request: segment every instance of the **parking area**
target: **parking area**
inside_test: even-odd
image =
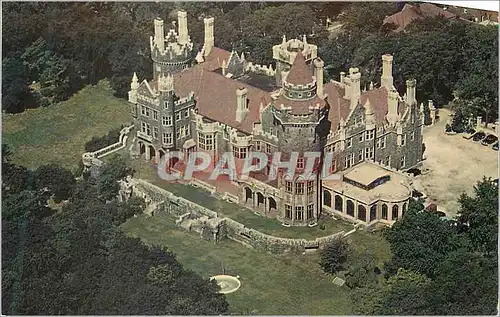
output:
[[[469,194],[473,194],[473,185],[484,176],[490,177],[494,179],[498,178],[498,152],[471,139],[467,140],[463,138],[462,134],[448,135],[443,132],[449,113],[446,109],[440,109],[440,120],[433,126],[424,127],[425,158],[422,168],[429,170],[427,174],[417,176],[414,180],[414,187],[428,196],[428,200],[434,201],[438,205],[438,209],[444,212],[449,216],[453,216],[457,213],[459,206],[457,201],[461,194],[465,192]]]

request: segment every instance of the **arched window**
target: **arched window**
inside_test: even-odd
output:
[[[347,210],[347,214],[350,216],[354,217],[354,204],[351,200],[347,200],[346,208]]]
[[[362,205],[358,205],[358,219],[366,222],[366,208]]]
[[[370,222],[374,220],[376,220],[376,219],[377,206],[376,205],[372,205],[370,208]]]
[[[383,204],[382,207],[382,219],[383,219],[387,220],[388,218],[388,206],[385,204]]]
[[[398,205],[393,205],[392,210],[392,220],[394,220],[398,219],[399,207]]]
[[[343,212],[343,200],[341,196],[339,195],[335,195],[335,210],[342,212]]]
[[[331,208],[332,206],[332,200],[331,193],[327,190],[323,190],[323,204]]]

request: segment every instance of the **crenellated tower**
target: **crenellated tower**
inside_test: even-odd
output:
[[[312,61],[317,58],[317,46],[312,44],[307,43],[307,39],[304,35],[302,41],[298,39],[292,39],[287,42],[286,37],[284,34],[283,39],[281,44],[275,45],[273,47],[273,58],[276,63],[276,83],[279,88],[282,84],[282,72],[286,72],[290,70],[291,66],[293,63],[298,52],[302,54],[310,71],[314,70],[313,69]]]
[[[166,75],[176,73],[191,66],[193,59],[193,43],[190,38],[188,33],[187,18],[187,13],[184,11],[178,11],[178,30],[170,29],[166,36],[164,34],[164,23],[162,19],[158,18],[154,20],[155,35],[150,37],[151,56],[153,61],[153,73],[155,82],[158,79],[160,74]]]

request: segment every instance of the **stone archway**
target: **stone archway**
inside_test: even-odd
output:
[[[364,205],[359,204],[358,207],[358,219],[363,221],[366,222],[366,207],[365,209]]]
[[[370,208],[370,222],[376,220],[377,216],[377,205],[372,205]]]
[[[145,154],[146,150],[146,147],[144,143],[140,141],[137,142],[139,151],[137,152],[139,152],[139,156],[141,157]]]
[[[323,190],[323,205],[327,206],[331,208],[332,206],[332,197],[331,193],[327,190]]]
[[[245,203],[246,203],[250,200],[251,202],[253,197],[253,193],[252,191],[249,187],[246,187],[244,188],[245,192]]]
[[[355,207],[353,202],[351,200],[347,200],[346,206],[346,210],[347,214],[348,215],[352,217],[354,217],[354,207]]]
[[[261,206],[259,205],[264,204],[265,200],[264,195],[262,193],[258,192],[257,193],[257,206]]]
[[[388,208],[387,204],[384,203],[382,206],[382,219],[383,219],[387,220],[388,218]]]
[[[153,145],[147,145],[146,156],[146,160],[150,161],[152,157],[155,161],[155,158],[156,150]]]
[[[394,206],[393,204],[392,211],[392,220],[396,220],[398,219],[399,207],[396,203]]]
[[[277,209],[277,205],[276,200],[272,197],[268,197],[268,201],[269,211],[275,210]]]
[[[343,200],[341,196],[339,195],[335,195],[335,203],[334,201],[335,206],[335,210],[342,212],[343,212]]]

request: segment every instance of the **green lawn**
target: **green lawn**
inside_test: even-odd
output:
[[[250,249],[230,240],[217,244],[200,239],[199,235],[178,229],[171,220],[164,216],[157,216],[150,218],[141,216],[132,219],[123,225],[123,229],[132,236],[141,237],[146,243],[165,245],[176,254],[178,259],[185,267],[193,270],[205,277],[221,274],[223,265],[227,274],[237,275],[241,276],[242,286],[237,292],[226,295],[231,307],[231,311],[238,314],[247,314],[252,311],[258,314],[330,314],[334,315],[349,314],[351,305],[348,289],[336,286],[331,283],[329,278],[321,273],[315,254],[299,255],[276,256]]]
[[[50,163],[57,163],[72,169],[76,168],[81,157],[84,152],[84,144],[94,136],[101,136],[106,134],[111,130],[123,124],[128,124],[132,122],[131,112],[129,106],[125,100],[114,97],[113,92],[106,81],[102,81],[96,86],[87,86],[67,101],[44,108],[30,109],[22,113],[10,115],[3,115],[2,141],[10,145],[13,151],[13,162],[31,168]]]

